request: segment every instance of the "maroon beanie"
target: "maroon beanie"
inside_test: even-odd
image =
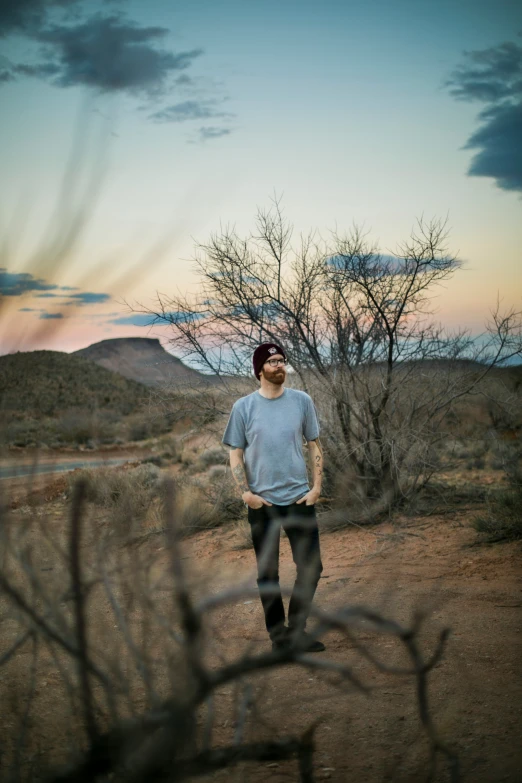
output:
[[[261,370],[265,362],[273,356],[279,354],[283,356],[286,360],[286,355],[283,349],[278,345],[274,343],[263,343],[256,348],[253,355],[253,362],[254,374],[259,381]]]

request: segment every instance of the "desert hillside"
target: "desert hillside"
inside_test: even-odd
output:
[[[67,409],[78,408],[87,411],[97,408],[111,409],[125,415],[139,408],[148,395],[147,389],[141,384],[123,377],[80,356],[54,351],[17,352],[0,357],[0,407],[3,411],[16,412],[35,417],[56,415]]]
[[[182,385],[205,384],[211,383],[213,379],[183,364],[181,360],[168,353],[161,345],[158,339],[152,338],[130,337],[103,340],[78,351],[73,354],[90,360],[103,367],[146,385],[151,386],[162,384]]]

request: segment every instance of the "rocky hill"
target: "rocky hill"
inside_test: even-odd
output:
[[[212,384],[216,380],[211,376],[207,376],[185,365],[182,361],[166,351],[161,345],[158,339],[150,338],[133,337],[102,340],[76,352],[72,355],[85,358],[125,377],[139,382],[148,386],[165,385],[174,389],[181,385],[198,386]]]
[[[103,408],[125,415],[137,410],[148,397],[149,393],[145,386],[100,366],[85,358],[61,352],[44,351],[22,352],[0,356],[0,411],[16,412],[29,417],[55,416],[70,408],[80,408],[85,411]]]

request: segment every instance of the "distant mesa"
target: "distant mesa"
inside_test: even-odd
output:
[[[166,385],[171,386],[203,386],[214,385],[218,380],[217,376],[206,375],[186,366],[181,360],[175,357],[163,348],[157,338],[129,337],[102,340],[72,354],[89,360],[111,371],[148,386]]]

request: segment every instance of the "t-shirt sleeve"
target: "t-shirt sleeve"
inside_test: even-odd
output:
[[[238,408],[237,403],[235,403],[231,411],[230,415],[222,440],[222,442],[232,448],[239,448],[244,449],[247,444],[245,433],[245,426],[243,417]]]
[[[305,403],[305,414],[303,432],[305,438],[307,442],[317,439],[320,433],[320,429],[316,411],[314,404],[310,396],[306,394]]]

